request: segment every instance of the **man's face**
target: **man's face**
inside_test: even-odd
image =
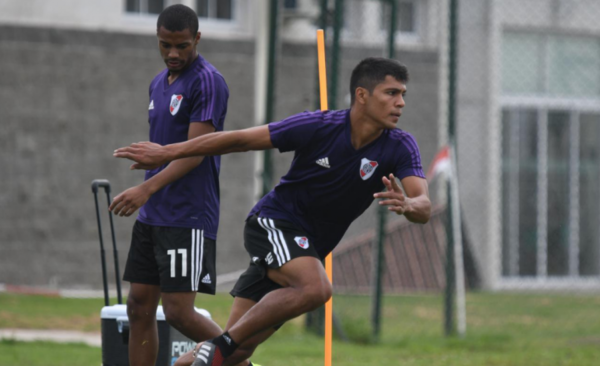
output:
[[[370,117],[382,125],[383,128],[390,129],[396,128],[397,123],[402,113],[402,110],[405,105],[404,97],[407,91],[406,85],[388,74],[385,80],[376,86],[371,94],[366,97],[366,111]]]
[[[200,38],[200,33],[193,35],[189,28],[182,31],[173,32],[168,30],[161,26],[157,34],[160,53],[167,67],[171,73],[176,73],[180,72],[194,61],[196,54],[196,47]]]

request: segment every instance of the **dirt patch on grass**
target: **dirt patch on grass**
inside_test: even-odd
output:
[[[582,345],[599,345],[600,347],[600,337],[586,337],[584,338],[580,338],[571,340],[568,342],[569,344]]]
[[[4,312],[0,311],[0,327],[5,328],[32,329],[51,329],[74,330],[88,332],[100,331],[100,316],[99,315],[63,317],[43,316],[28,317],[8,312]]]
[[[422,319],[433,320],[437,320],[441,319],[441,315],[439,310],[420,306],[419,306],[415,308],[414,312],[416,316]]]

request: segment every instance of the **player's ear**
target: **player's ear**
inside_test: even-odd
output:
[[[198,31],[195,38],[195,44],[197,45],[199,42],[201,38],[201,33],[202,32]]]
[[[368,90],[362,87],[357,87],[355,91],[355,101],[361,104],[365,104],[366,102],[366,100],[369,95],[369,94]]]

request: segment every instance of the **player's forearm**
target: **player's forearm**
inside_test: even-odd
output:
[[[408,209],[404,212],[404,216],[410,221],[414,223],[421,223],[423,224],[428,222],[430,218],[431,212],[431,203],[427,195],[422,195],[417,197],[409,198],[407,196]]]
[[[236,151],[235,148],[237,144],[236,140],[230,136],[231,132],[217,132],[205,135],[180,143],[167,146],[170,150],[171,160],[195,156],[204,156],[221,155]]]
[[[151,194],[153,194],[167,185],[180,179],[201,163],[204,158],[203,156],[197,156],[195,157],[181,159],[171,162],[166,168],[143,183],[142,186]]]
[[[174,160],[194,156],[203,156],[222,155],[237,152],[243,152],[253,150],[263,150],[273,148],[267,126],[260,126],[241,130],[211,133],[180,143],[164,146],[165,153],[169,160]]]

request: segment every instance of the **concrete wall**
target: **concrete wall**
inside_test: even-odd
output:
[[[0,118],[2,125],[0,140],[0,283],[35,285],[101,287],[101,276],[95,212],[90,186],[92,179],[105,178],[111,181],[114,195],[142,181],[143,173],[128,171],[129,162],[112,159],[113,149],[147,138],[148,85],[153,76],[163,68],[153,36],[103,32],[80,31],[0,25]],[[253,153],[223,156],[221,182],[222,207],[218,244],[218,274],[245,268],[248,261],[242,242],[243,220],[253,204]],[[230,106],[226,126],[227,131],[253,125],[254,57],[254,42],[202,39],[199,51],[222,72],[230,87]],[[400,58],[411,70],[410,97],[400,125],[415,134],[422,148],[424,165],[428,165],[436,149],[437,114],[437,54],[424,52],[398,52]],[[277,72],[278,85],[276,119],[315,107],[315,45],[287,45],[282,46],[282,53]],[[134,218],[114,218],[122,272],[127,252]],[[292,155],[276,153],[276,173],[283,174]],[[350,234],[365,231],[374,221],[371,214],[353,226]],[[345,91],[349,72],[357,60],[348,56],[344,60],[342,77]],[[105,229],[105,245],[110,249],[110,237]],[[105,196],[100,196],[101,207],[105,208]],[[103,222],[106,230],[108,226],[106,215]],[[112,263],[109,249],[107,263]]]

